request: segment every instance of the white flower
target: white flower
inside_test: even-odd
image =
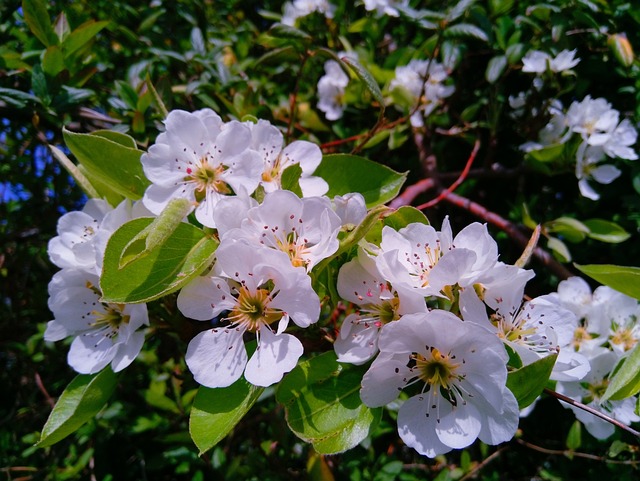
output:
[[[273,249],[260,248],[240,241],[221,244],[216,253],[221,271],[229,274],[229,278],[213,277],[199,277],[183,288],[178,297],[178,308],[185,316],[199,320],[207,321],[228,311],[223,320],[230,322],[228,326],[209,329],[195,336],[189,344],[186,355],[186,361],[197,382],[208,387],[223,387],[231,385],[244,373],[246,380],[253,384],[266,387],[280,381],[284,374],[294,368],[303,351],[302,343],[295,337],[284,333],[290,318],[300,327],[307,327],[318,320],[320,309],[319,299],[311,287],[310,279],[303,269],[291,267],[288,256]],[[242,337],[247,331],[257,336],[257,348],[249,361]]]
[[[267,121],[259,119],[258,123],[246,122],[245,126],[249,127],[251,134],[251,150],[257,153],[262,160],[261,165],[261,184],[267,193],[282,189],[281,178],[284,170],[293,165],[298,164],[302,170],[299,185],[304,197],[320,196],[325,194],[328,190],[328,185],[324,179],[312,175],[322,160],[322,153],[318,145],[307,141],[294,141],[283,149],[284,138],[281,132]]]
[[[507,371],[507,353],[498,338],[477,325],[464,322],[448,311],[433,310],[427,313],[405,315],[399,321],[384,325],[379,340],[380,353],[364,376],[360,393],[363,401],[369,407],[383,406],[395,400],[400,391],[413,384],[418,384],[418,393],[402,404],[398,413],[398,429],[400,436],[407,445],[430,457],[469,446],[477,438],[488,444],[496,444],[512,439],[518,424],[518,407],[515,397],[506,387]]]
[[[394,290],[390,283],[384,280],[375,263],[374,259],[366,252],[364,248],[360,247],[356,258],[344,264],[338,273],[337,286],[338,292],[342,298],[358,306],[360,311],[356,314],[351,314],[344,319],[339,335],[334,344],[334,349],[338,357],[338,361],[356,364],[361,364],[372,358],[377,352],[377,340],[379,331],[385,324],[399,319],[401,315],[420,312],[426,312],[427,308],[424,298],[415,292],[407,290],[400,292]]]
[[[523,65],[522,72],[539,73],[543,73],[548,69],[555,73],[571,69],[580,62],[580,58],[575,58],[576,51],[575,49],[571,51],[566,50],[561,51],[557,56],[552,58],[549,54],[541,51],[533,50],[529,51],[523,58]]]
[[[115,373],[128,366],[140,352],[144,341],[144,332],[137,329],[149,323],[145,304],[113,304],[102,302],[98,275],[84,271],[73,269],[63,269],[55,274],[49,285],[49,307],[55,318],[48,323],[44,337],[46,341],[56,341],[75,335],[68,354],[68,364],[80,373],[90,374],[98,372],[110,364]]]
[[[365,218],[367,213],[367,209],[364,197],[359,193],[349,193],[342,196],[335,196],[332,201],[335,213],[339,216],[343,227],[349,230],[360,224]]]
[[[179,110],[171,111],[165,121],[166,131],[158,136],[157,140],[141,158],[145,174],[152,183],[147,189],[143,198],[144,205],[155,214],[159,214],[173,198],[185,198],[194,203],[196,219],[207,227],[216,227],[213,218],[216,205],[223,196],[234,194],[251,194],[259,184],[262,167],[259,154],[248,149],[252,135],[248,126],[236,121],[224,124],[218,115],[209,108],[191,113]]]
[[[294,267],[303,266],[308,272],[321,260],[331,255],[337,250],[339,245],[337,237],[341,227],[341,221],[332,209],[330,201],[325,197],[312,197],[301,199],[290,191],[278,190],[266,195],[262,204],[249,209],[239,227],[229,230],[218,229],[223,243],[233,240],[243,239],[257,247],[266,247],[286,253]],[[239,215],[228,209],[228,215]],[[230,221],[224,220],[224,225],[229,225]]]
[[[397,231],[385,225],[382,232],[381,253],[377,258],[378,267],[388,281],[398,290],[411,289],[425,296],[441,296],[443,287],[456,285],[466,286],[474,283],[480,275],[484,274],[496,264],[498,255],[496,242],[489,235],[485,224],[473,223],[466,227],[453,239],[448,218],[444,220],[441,233],[439,233],[431,226],[418,223],[413,223]]]
[[[619,292],[607,286],[600,286],[593,293],[593,307],[588,315],[588,319],[591,332],[599,334],[600,346],[608,342],[610,348],[620,357],[635,347],[640,339],[640,324],[638,320],[640,316],[640,307],[637,300]]]
[[[57,236],[52,238],[48,244],[48,254],[52,263],[61,268],[79,268],[95,272],[96,265],[95,236],[105,215],[111,208],[106,201],[97,199],[89,199],[82,210],[66,213],[57,222]]]
[[[284,11],[281,22],[286,25],[293,26],[298,18],[306,16],[314,12],[318,12],[324,15],[328,18],[333,18],[336,7],[326,0],[295,0],[292,2],[287,2],[284,6]]]
[[[605,154],[611,157],[617,157],[629,160],[637,160],[638,156],[637,154],[630,146],[635,144],[637,139],[637,132],[628,119],[624,119],[614,129],[607,140],[602,146]]]
[[[629,397],[623,400],[602,402],[601,398],[609,384],[609,376],[618,359],[617,355],[610,351],[601,351],[590,359],[591,370],[581,382],[557,382],[556,391],[599,411],[600,411],[627,425],[640,421],[640,417],[634,412],[637,396]],[[564,407],[572,410],[578,419],[583,423],[590,434],[599,439],[606,439],[614,433],[615,429],[613,425],[583,410],[568,404],[562,403]]]
[[[618,124],[619,116],[619,112],[611,107],[611,106],[604,98],[592,99],[589,95],[580,102],[573,102],[570,106],[567,112],[566,117],[567,124],[572,131],[580,134],[589,145],[603,145],[609,140],[612,132]]]
[[[375,10],[377,15],[387,15],[396,17],[399,16],[399,12],[397,6],[403,7],[407,7],[409,4],[409,0],[364,0],[364,4],[367,11]]]
[[[415,127],[422,127],[424,123],[424,117],[428,116],[440,103],[443,99],[451,95],[455,90],[455,86],[447,86],[443,84],[449,76],[445,67],[434,60],[412,60],[407,66],[396,67],[394,79],[390,82],[389,90],[392,91],[396,88],[405,89],[414,99],[415,106],[419,106],[417,111],[411,117],[411,124]]]
[[[599,163],[605,158],[603,147],[599,146],[588,145],[587,142],[582,142],[578,148],[576,154],[576,176],[578,180],[579,189],[582,195],[592,200],[598,200],[600,196],[589,184],[589,180],[594,180],[602,184],[608,184],[620,176],[622,172],[616,167],[612,165]]]
[[[342,69],[338,62],[329,59],[324,66],[325,74],[319,80],[317,85],[318,93],[318,109],[325,113],[325,117],[329,120],[333,121],[342,117],[344,110],[344,93],[349,81],[349,77]]]

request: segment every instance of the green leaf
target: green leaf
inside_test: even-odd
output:
[[[366,87],[380,105],[380,106],[384,111],[384,97],[376,81],[369,71],[356,60],[346,56],[342,58],[343,62],[350,67],[360,80],[364,83]]]
[[[487,35],[483,30],[476,26],[471,24],[459,24],[448,27],[444,32],[444,36],[447,38],[474,38],[486,42],[488,42],[489,39]]]
[[[396,197],[406,178],[406,173],[400,174],[385,166],[374,162],[362,157],[348,154],[333,154],[324,156],[322,162],[315,171],[314,175],[322,177],[329,185],[328,197],[355,192],[360,192],[364,197],[368,208],[388,202]]]
[[[144,174],[140,160],[143,151],[128,146],[136,143],[129,136],[114,132],[100,131],[89,134],[74,133],[63,128],[63,136],[68,147],[84,167],[102,182],[114,191],[132,200],[140,199],[149,183]]]
[[[561,262],[570,262],[572,258],[571,253],[567,246],[564,242],[557,238],[553,237],[549,237],[547,241],[547,248],[551,250],[554,256]]]
[[[601,402],[609,400],[621,400],[637,394],[640,390],[640,344],[636,344],[635,348],[632,351],[624,360],[623,363],[611,379],[607,388],[602,398]]]
[[[583,222],[589,229],[587,236],[593,239],[609,243],[618,243],[626,241],[631,235],[618,224],[602,219],[590,219]]]
[[[640,300],[640,268],[636,267],[631,267],[612,265],[582,265],[574,264],[575,267],[585,274],[599,282],[633,298]]]
[[[51,95],[49,94],[46,76],[40,64],[36,64],[33,68],[31,72],[31,84],[33,93],[38,97],[43,105],[48,106],[51,101]]]
[[[154,218],[139,218],[126,223],[110,236],[105,252],[103,270],[100,283],[104,302],[147,302],[164,296],[182,287],[212,263],[218,242],[193,225],[182,223],[158,245],[144,255],[129,261],[120,269],[121,259],[126,248],[129,253],[136,251],[131,241],[153,222]],[[144,249],[142,244],[138,250]]]
[[[291,191],[297,195],[302,198],[303,196],[299,183],[299,180],[302,174],[302,169],[298,162],[286,168],[283,172],[281,178],[281,183],[282,189]]]
[[[64,58],[61,49],[57,45],[52,45],[46,49],[43,57],[42,64],[43,71],[48,75],[54,77],[59,73],[64,70],[65,66],[64,62]]]
[[[15,107],[19,108],[23,108],[30,103],[40,103],[40,99],[37,97],[28,93],[15,89],[4,88],[0,87],[0,99],[9,104]]]
[[[499,55],[491,58],[488,63],[487,68],[485,72],[485,77],[488,82],[492,84],[496,82],[500,77],[506,68],[507,64],[507,57],[504,55]]]
[[[58,44],[58,38],[51,22],[47,8],[47,2],[44,0],[23,0],[22,7],[25,21],[33,34],[47,47]]]
[[[332,350],[301,363],[282,380],[276,392],[276,400],[284,405],[287,423],[294,433],[302,439],[313,444],[314,449],[321,454],[335,454],[351,448],[363,441],[371,432],[380,420],[381,408],[370,409],[361,402],[359,392],[361,381],[367,366],[354,366],[338,363]]]
[[[311,42],[312,38],[310,35],[303,31],[294,27],[286,25],[279,23],[277,23],[269,29],[267,33],[272,36],[277,38],[299,40],[306,42]]]
[[[98,413],[105,404],[115,389],[117,382],[117,376],[108,366],[96,375],[79,375],[74,378],[61,395],[53,409],[43,429],[40,440],[36,447],[44,447],[53,445],[74,432]]]
[[[74,53],[82,48],[87,44],[104,28],[110,23],[107,21],[101,21],[97,22],[93,20],[89,20],[81,25],[70,33],[61,44],[61,47],[65,58],[67,58]]]
[[[430,223],[424,213],[411,206],[402,206],[394,212],[379,221],[366,233],[366,240],[379,246],[382,239],[382,230],[384,226],[388,226],[397,231],[412,223],[420,223],[428,225]]]
[[[558,354],[551,354],[521,368],[508,373],[507,386],[515,396],[518,401],[519,408],[522,409],[533,403],[543,390],[548,380],[556,360]]]
[[[554,144],[541,148],[543,149],[533,150],[528,153],[531,157],[540,162],[551,162],[559,158],[563,154],[564,148],[564,144]]]
[[[556,233],[568,241],[576,243],[582,241],[589,233],[589,228],[583,223],[575,219],[567,217],[561,217],[543,224],[547,233]]]
[[[580,421],[576,420],[571,427],[568,434],[566,442],[567,448],[571,450],[575,450],[579,449],[581,445],[582,425]]]
[[[194,400],[189,423],[189,430],[192,438],[199,450],[201,455],[212,448],[228,434],[236,425],[255,403],[264,389],[250,384],[244,379],[240,379],[230,386],[225,388],[208,388],[201,385]]]

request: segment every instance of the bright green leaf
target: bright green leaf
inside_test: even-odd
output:
[[[635,348],[623,362],[623,363],[610,380],[609,384],[601,400],[603,402],[607,400],[621,400],[637,394],[640,390],[640,344],[636,344]]]
[[[338,363],[332,350],[301,363],[282,380],[276,393],[276,399],[284,405],[287,423],[294,433],[302,439],[313,444],[315,450],[322,454],[332,454],[342,452],[355,446],[367,437],[380,420],[381,408],[370,409],[361,402],[359,392],[361,380],[367,368],[363,366],[354,366]]]
[[[89,20],[81,25],[70,33],[61,44],[62,51],[64,52],[64,57],[67,58],[90,42],[99,32],[110,23],[107,21],[101,21],[97,22],[93,20]]]
[[[46,49],[43,57],[42,64],[43,71],[48,75],[53,77],[60,73],[65,68],[64,59],[61,49],[57,45],[52,45]]]
[[[566,442],[567,448],[571,450],[576,450],[580,448],[582,439],[582,423],[576,419],[571,427],[568,434]]]
[[[115,389],[117,382],[117,377],[108,366],[96,375],[79,375],[74,378],[59,398],[43,428],[41,438],[37,445],[39,447],[51,446],[71,434],[95,416],[103,407]]]
[[[476,26],[471,24],[457,24],[448,27],[444,32],[444,36],[447,38],[474,38],[486,42],[489,40],[487,34],[483,30]]]
[[[23,0],[22,7],[25,21],[33,34],[47,47],[58,44],[58,38],[54,30],[47,8],[47,2],[44,0]]]
[[[294,163],[296,164],[291,165],[284,170],[281,177],[281,183],[282,189],[291,191],[300,197],[304,196],[303,195],[299,184],[299,180],[302,174],[302,169],[298,163]]]
[[[159,245],[146,254],[128,262],[120,269],[122,253],[126,248],[133,249],[131,242],[136,236],[153,222],[154,218],[139,218],[128,222],[121,226],[110,238],[105,251],[103,270],[100,283],[105,302],[145,302],[162,297],[182,287],[212,263],[218,242],[193,225],[182,223]]]
[[[543,390],[548,380],[556,360],[558,354],[551,354],[532,363],[515,370],[508,373],[507,386],[515,396],[518,401],[519,408],[522,409],[533,403]]]
[[[559,239],[554,237],[549,237],[547,241],[547,248],[551,250],[555,257],[561,262],[570,262],[572,258],[570,251],[565,243]]]
[[[322,177],[329,185],[328,198],[353,192],[360,192],[364,197],[368,208],[388,202],[397,195],[406,178],[406,173],[400,174],[387,167],[369,160],[365,158],[348,154],[334,154],[325,156],[313,175]]]
[[[189,431],[194,442],[202,454],[211,449],[230,432],[255,403],[264,389],[250,384],[242,378],[230,386],[225,388],[208,388],[201,385],[194,400],[189,423]]]
[[[564,144],[553,144],[537,150],[533,150],[528,153],[531,157],[540,162],[549,162],[553,161],[557,159],[563,154],[564,148]]]
[[[601,219],[588,219],[584,223],[590,231],[587,236],[596,240],[609,243],[618,243],[626,241],[630,237],[629,233],[616,223]]]
[[[89,134],[73,133],[63,128],[63,136],[68,147],[82,165],[102,182],[114,191],[133,200],[137,200],[141,198],[149,182],[144,175],[140,161],[142,151],[132,147],[128,147],[124,144],[134,140],[124,140],[129,137],[120,133],[100,131]]]
[[[640,268],[636,267],[631,267],[612,265],[580,265],[574,264],[577,269],[599,282],[636,299],[640,300]]]
[[[277,23],[268,30],[268,34],[272,36],[277,38],[299,40],[306,42],[311,42],[312,38],[310,35],[303,31],[294,27],[286,25],[279,23]]]
[[[384,97],[375,79],[367,69],[356,60],[350,57],[343,57],[342,61],[350,67],[360,80],[364,83],[366,87],[380,105],[380,106],[384,111]]]
[[[584,240],[587,235],[589,235],[590,230],[585,224],[575,219],[567,217],[561,217],[543,224],[547,233],[553,233],[557,234],[568,241],[576,243]]]

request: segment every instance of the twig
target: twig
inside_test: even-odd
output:
[[[458,481],[465,481],[477,475],[479,471],[489,464],[491,462],[501,455],[509,446],[503,446],[479,463]]]
[[[403,206],[410,205],[417,196],[435,187],[435,182],[430,178],[425,178],[412,185],[406,187],[404,191],[389,204],[390,208],[397,209]]]
[[[583,410],[628,432],[639,438],[640,438],[640,432],[635,430],[621,422],[597,410],[564,395],[547,388],[545,388],[544,392],[558,399],[582,410]]]
[[[520,231],[515,224],[488,210],[483,206],[466,198],[451,192],[446,194],[443,199],[454,205],[463,209],[479,217],[483,220],[501,229],[524,248],[529,243],[529,238]],[[565,279],[575,275],[569,270],[557,261],[547,252],[540,247],[536,247],[533,251],[533,256],[546,267],[556,274],[561,279]]]
[[[476,139],[473,149],[463,170],[458,178],[446,189],[440,192],[440,193],[435,199],[415,207],[420,210],[426,209],[434,206],[444,199],[446,195],[451,193],[465,180],[476,157],[480,147],[480,140]]]
[[[55,402],[46,389],[38,372],[36,372],[34,378],[35,376],[35,382],[40,391],[42,392],[45,397],[45,399],[52,409],[55,407]]]
[[[615,460],[587,453],[578,452],[571,450],[555,450],[541,447],[521,439],[516,438],[515,441],[519,444],[530,449],[546,454],[555,455],[561,455],[567,457],[575,457],[614,464],[623,465],[632,465],[634,466],[640,463],[640,460]]]

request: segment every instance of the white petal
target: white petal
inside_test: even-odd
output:
[[[364,363],[371,359],[377,352],[377,341],[379,329],[375,324],[362,321],[357,314],[350,314],[344,321],[341,327],[339,335],[334,344],[334,349],[338,357],[337,361],[359,365]]]
[[[414,396],[406,401],[400,408],[397,421],[399,435],[407,445],[413,448],[419,453],[427,456],[433,458],[438,455],[448,452],[452,449],[442,442],[436,434],[437,418],[434,414],[427,396]],[[447,415],[451,408],[449,402],[441,402],[441,415]]]
[[[67,359],[70,366],[79,373],[86,374],[91,374],[99,372],[109,364],[113,359],[116,353],[117,347],[111,340],[103,335],[93,332],[77,336],[71,344]]]
[[[242,338],[244,331],[233,329],[210,329],[197,335],[190,341],[185,358],[186,362],[196,381],[200,384],[212,388],[229,386],[240,378],[247,363],[247,354]]]
[[[223,311],[232,309],[236,303],[235,299],[231,294],[226,280],[215,277],[198,277],[183,288],[180,292],[177,299],[177,304],[178,308],[183,315],[190,318],[204,321],[212,319]]]
[[[407,377],[410,372],[407,366],[409,359],[409,355],[380,354],[374,361],[369,369],[363,377],[361,385],[360,396],[363,403],[370,407],[378,407],[383,406],[397,399],[400,391],[407,383]]]
[[[111,366],[114,372],[118,372],[130,365],[140,352],[144,342],[145,336],[143,331],[135,331],[129,338],[126,343],[121,343],[119,344],[115,355],[111,363]]]
[[[291,371],[296,365],[298,360],[303,353],[303,347],[300,341],[294,336],[287,334],[282,334],[276,335],[267,328],[262,328],[260,332],[259,344],[255,352],[248,362],[245,371],[245,377],[248,382],[255,385],[265,387],[270,386],[280,381],[285,373]]]
[[[598,182],[602,184],[608,184],[620,176],[622,172],[617,168],[613,165],[605,164],[606,165],[601,165],[590,171],[591,177]]]
[[[475,406],[469,403],[465,404],[459,402],[458,406],[454,407],[449,414],[443,415],[440,412],[440,421],[436,426],[436,433],[440,441],[451,448],[460,449],[468,446],[475,441],[481,429],[480,414]],[[441,410],[443,404],[448,404],[448,401],[441,401]]]

